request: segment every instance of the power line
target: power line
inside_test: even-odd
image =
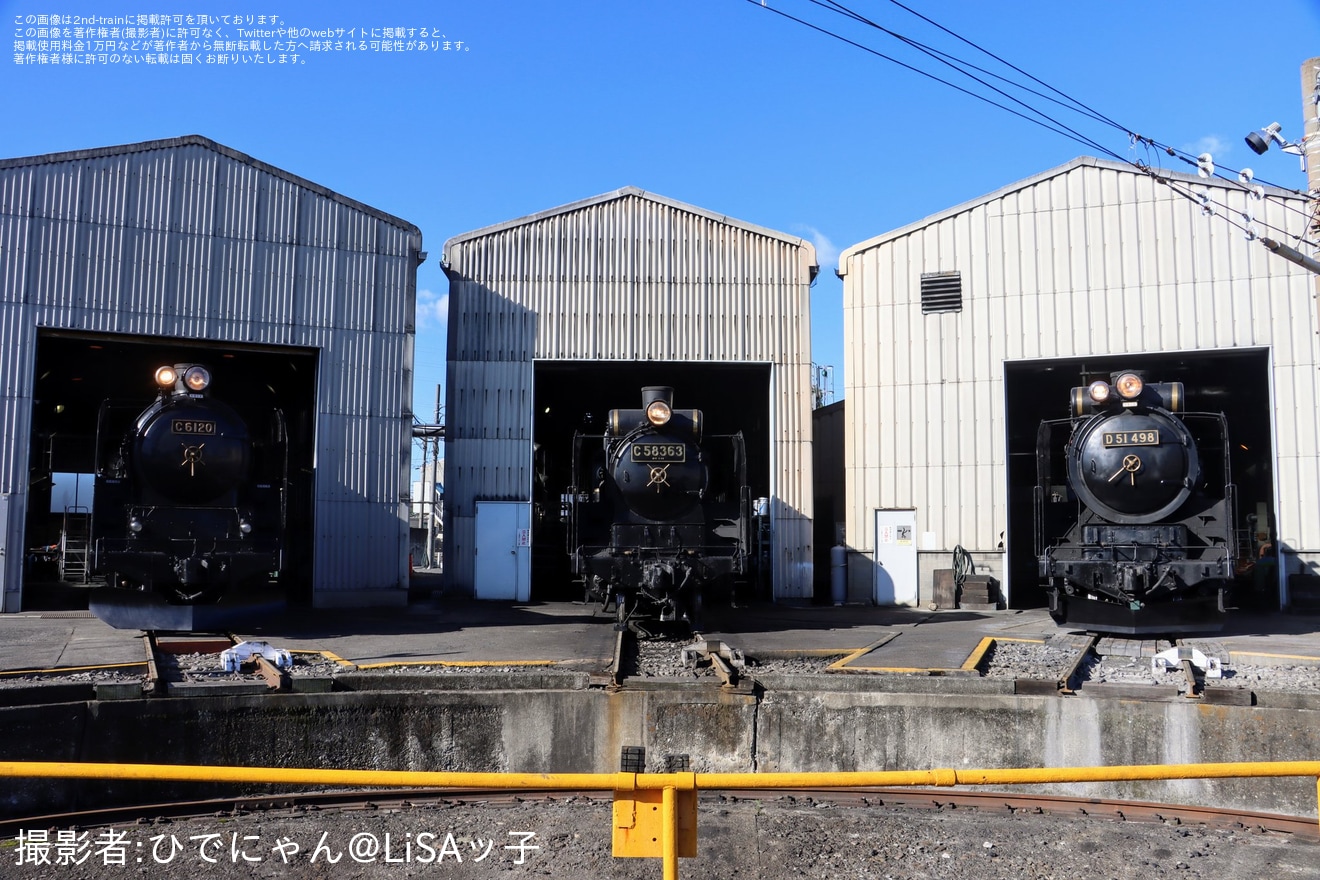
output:
[[[1197,157],[1139,134],[1074,97],[1054,87],[975,42],[970,40],[896,0],[888,0],[894,5],[982,53],[1064,99],[1060,101],[1011,79],[986,70],[965,60],[925,45],[890,29],[886,28],[835,0],[806,0],[811,3],[878,30],[941,61],[969,78],[1022,105],[1063,129],[1078,135],[1075,140],[1120,161],[1125,161],[1122,157],[1088,137],[1081,135],[1057,120],[975,77],[959,67],[961,65],[999,80],[1062,107],[1119,130],[1131,138],[1140,139],[1195,166]],[[1261,179],[1261,183],[1304,197],[1306,193]],[[1220,178],[1232,183],[1234,179],[1224,174],[1215,174]],[[1235,176],[1241,175],[1238,169],[1224,169]]]
[[[960,92],[1083,145],[1119,162],[1128,164],[1197,204],[1208,214],[1220,216],[1251,239],[1257,238],[1256,226],[1287,232],[1211,197],[1208,192],[1199,193],[1168,177],[1154,166],[1125,157],[1041,110],[1011,95],[969,71],[971,70],[1123,132],[1133,144],[1140,144],[1196,167],[1199,177],[1218,179],[1240,187],[1258,199],[1277,198],[1260,184],[1267,184],[1290,195],[1308,198],[1307,193],[1262,181],[1256,182],[1250,172],[1217,167],[1208,153],[1196,156],[1137,133],[950,29],[895,0],[889,2],[1000,63],[1022,76],[1061,97],[1060,101],[1019,82],[984,69],[967,61],[909,38],[875,22],[836,0],[806,0],[811,4],[882,33],[952,69],[983,87],[1022,107],[1035,116],[1030,116],[978,92],[969,89],[817,24],[768,5],[765,0],[747,0],[784,18]],[[1284,209],[1307,217],[1309,230],[1310,215],[1280,198],[1279,203]],[[1233,217],[1242,217],[1246,225],[1237,222]],[[1302,241],[1305,237],[1290,236]]]
[[[1067,132],[1050,126],[1045,123],[940,77],[842,35],[773,7],[764,5],[762,0],[747,0],[745,1],[815,31],[894,64],[920,76],[925,77],[968,96],[989,104],[1027,121],[1066,137],[1075,138]],[[1096,149],[1104,150],[1097,145]]]
[[[882,26],[864,17],[835,0],[807,0],[815,5],[823,7],[880,31],[893,38],[952,68],[963,75],[998,94],[1038,115],[1074,136],[1074,139],[1098,151],[1109,152],[1105,147],[1040,110],[990,84],[979,77],[967,72],[966,67],[983,73],[1072,110],[1083,113],[1091,118],[1111,125],[1117,128],[1121,127],[1060,92],[1054,91],[1080,107],[1070,107],[1007,78],[989,72],[955,56],[934,49]],[[998,60],[993,54],[980,49]]]

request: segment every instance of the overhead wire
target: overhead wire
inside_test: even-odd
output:
[[[1042,111],[1011,95],[977,76],[967,72],[966,68],[981,70],[962,59],[932,49],[923,44],[888,29],[833,0],[807,0],[812,4],[838,13],[880,31],[921,52],[985,87],[1046,120],[1054,126],[1068,133],[1075,140],[1098,151],[1104,152],[1116,159],[1122,158],[1106,147]],[[1003,77],[996,77],[1017,87],[1021,86]],[[1092,117],[1105,121],[1102,117],[1092,113]]]
[[[1164,144],[1142,135],[1114,120],[1067,93],[1054,87],[975,42],[960,35],[930,18],[896,0],[887,1],[946,33],[1059,96],[1064,100],[1054,99],[1009,78],[995,74],[960,58],[927,46],[884,27],[849,8],[837,0],[807,0],[812,4],[830,9],[848,18],[878,30],[904,43],[941,56],[1010,84],[1015,87],[1119,130],[1131,137],[1140,138],[1171,156],[1176,156],[1193,165],[1197,164],[1197,158],[1189,152]],[[1261,183],[1305,197],[1306,193],[1261,179]],[[1214,175],[1231,183],[1235,180],[1225,174]],[[1239,169],[1223,168],[1234,176],[1241,174]],[[1107,148],[1096,146],[1113,157],[1118,158]],[[1088,138],[1084,143],[1091,146],[1094,142]]]
[[[1150,138],[1142,136],[1081,101],[1049,84],[975,42],[966,38],[897,0],[887,0],[892,4],[984,54],[1034,82],[1058,95],[1072,105],[1071,109],[1123,131],[1133,137],[1139,137],[1156,147],[1164,150],[1170,155],[1177,155],[1194,164],[1192,154],[1155,141]],[[1307,193],[1261,179],[1261,183],[1305,197]],[[1224,169],[1234,175],[1241,174],[1239,169]],[[1015,83],[1018,87],[1036,94],[1040,93]],[[1215,175],[1231,182],[1230,178],[1224,175]],[[830,0],[831,5],[847,8]]]
[[[816,24],[800,18],[775,7],[764,5],[761,0],[747,0],[745,1],[815,31],[892,63],[911,72],[951,88],[961,93],[994,106],[1027,121],[1066,137],[1073,137],[1066,132],[1045,123],[940,77]]]
[[[1120,124],[1106,117],[1074,98],[1032,75],[1026,71],[987,49],[947,28],[924,15],[896,0],[889,0],[890,3],[911,14],[1002,64],[1063,98],[1097,120],[1104,121],[1116,128],[1125,129]]]
[[[982,53],[1061,98],[1055,99],[1031,87],[973,64],[966,60],[926,45],[883,26],[836,0],[806,0],[811,4],[882,33],[937,61],[1034,115],[1028,115],[983,94],[964,87],[822,26],[769,5],[763,0],[747,0],[786,19],[861,50],[1074,141],[1116,161],[1131,165],[1177,193],[1199,204],[1207,212],[1223,218],[1251,238],[1257,237],[1255,227],[1264,227],[1300,241],[1307,241],[1306,236],[1296,236],[1202,193],[1198,193],[1166,176],[1158,166],[1125,157],[1092,138],[968,71],[972,70],[1029,94],[1123,132],[1132,143],[1144,145],[1197,168],[1200,177],[1221,179],[1253,196],[1275,198],[1274,194],[1254,189],[1255,185],[1268,186],[1290,195],[1309,198],[1307,193],[1261,180],[1244,177],[1244,172],[1217,165],[1208,171],[1200,157],[1139,134],[983,47],[896,0],[888,0],[894,5]],[[1312,229],[1310,213],[1295,206],[1285,199],[1276,199],[1284,210],[1308,218],[1307,228]],[[1248,225],[1238,223],[1233,216],[1242,217]]]

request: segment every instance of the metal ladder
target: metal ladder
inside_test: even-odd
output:
[[[65,582],[87,584],[89,580],[90,515],[86,507],[74,506],[65,508],[61,533],[59,565],[60,569],[60,580]]]

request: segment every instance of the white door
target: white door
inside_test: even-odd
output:
[[[530,565],[531,557],[530,502],[509,502],[477,501],[476,509],[475,597],[484,600],[507,600],[525,602],[530,599]]]
[[[917,551],[915,540],[915,510],[875,510],[875,567],[874,602],[878,605],[901,605],[914,606],[918,604]]]

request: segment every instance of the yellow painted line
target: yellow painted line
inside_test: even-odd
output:
[[[1043,643],[1044,639],[1010,638],[984,637],[959,668],[923,667],[851,666],[851,662],[880,647],[898,636],[897,632],[881,640],[846,656],[828,667],[829,671],[849,673],[877,673],[938,676],[974,672],[986,654],[996,641],[1011,641],[1031,643]]]
[[[420,660],[416,661],[407,661],[387,662],[368,664],[358,664],[357,669],[377,669],[395,667],[420,666],[436,666],[462,668],[474,668],[504,666],[552,666],[557,665],[562,661],[550,660],[511,660],[489,661],[457,661]]]
[[[57,675],[100,670],[112,670],[133,668],[147,665],[146,661],[131,661],[129,662],[87,666],[46,668],[11,670],[0,670],[0,676],[45,675]]]
[[[843,673],[878,673],[937,676],[965,672],[966,670],[959,668],[921,667],[876,667],[867,666],[863,667],[852,667],[832,669],[832,671]]]
[[[872,643],[862,648],[855,650],[829,666],[829,670],[841,670],[854,660],[858,659],[866,654],[883,646],[899,636],[899,630],[889,633]],[[852,667],[856,669],[860,667]]]
[[[748,652],[748,656],[758,659],[773,660],[788,660],[804,658],[838,656],[848,655],[866,651],[867,648],[853,648],[822,649],[788,649],[758,650],[754,652]]]
[[[298,654],[317,655],[331,662],[347,667],[353,667],[356,665],[349,661],[345,660],[332,652],[328,651],[308,650],[295,650],[289,652],[292,654]]]
[[[979,643],[962,665],[962,670],[975,671],[984,658],[985,654],[994,646],[996,639],[992,637],[983,637]]]
[[[827,669],[832,670],[843,670],[845,666],[852,661],[859,658],[869,652],[872,648],[866,648],[856,649],[828,666]]]
[[[1250,658],[1285,660],[1292,660],[1309,661],[1314,664],[1320,665],[1320,657],[1305,655],[1278,654],[1251,652],[1245,652],[1229,651],[1229,660],[1237,662],[1250,662]]]

